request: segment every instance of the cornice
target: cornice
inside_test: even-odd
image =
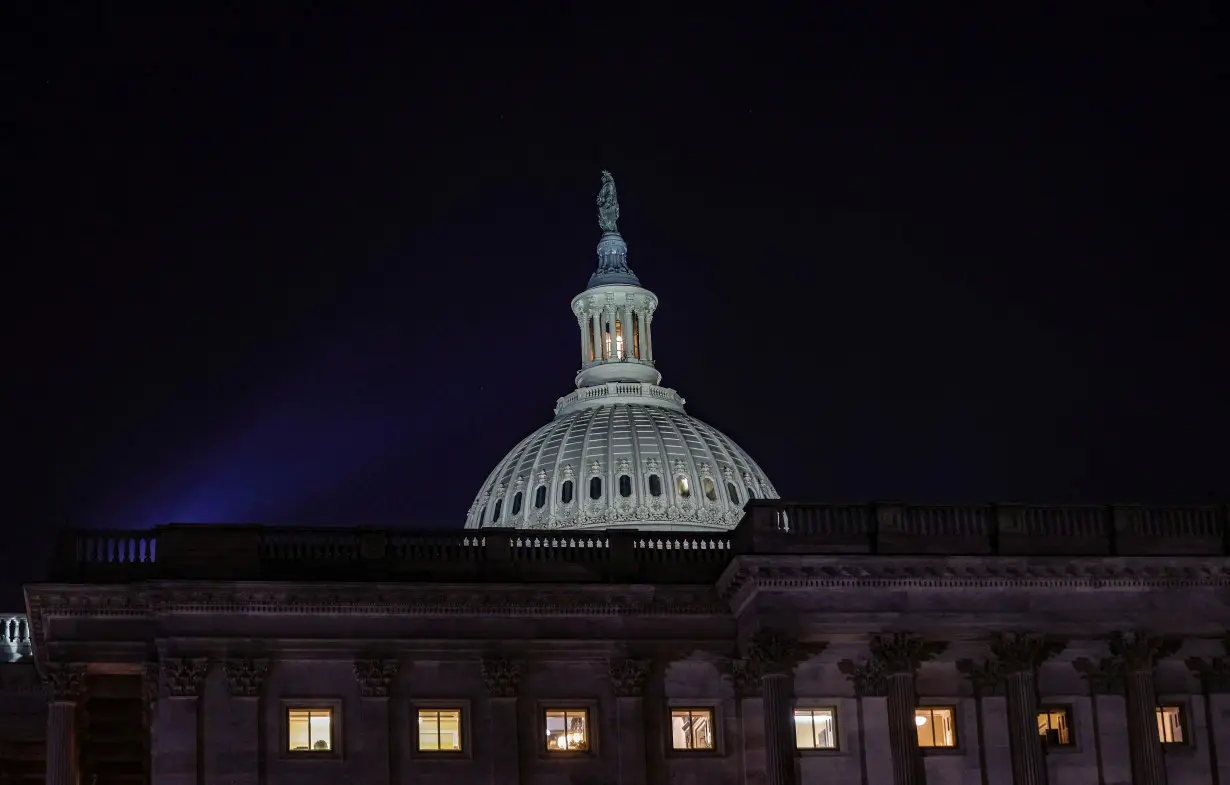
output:
[[[741,556],[736,557],[718,580],[717,587],[722,597],[733,598],[750,588],[780,591],[805,591],[821,588],[1051,588],[1055,589],[1092,588],[1159,588],[1230,587],[1230,559],[1199,557],[1182,558],[1140,557],[1105,558],[1039,557],[1025,559],[1013,557],[859,556]]]

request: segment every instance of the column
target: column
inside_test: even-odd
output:
[[[870,643],[872,659],[878,661],[886,677],[890,745],[892,749],[894,785],[922,785],[925,781],[925,771],[918,745],[915,711],[917,704],[915,674],[921,662],[930,660],[945,648],[947,644],[925,641],[916,635],[898,633],[888,636],[876,636]]]
[[[793,671],[800,659],[801,652],[796,637],[777,630],[762,628],[752,635],[747,646],[748,659],[753,662],[760,675],[760,683],[763,696],[763,708],[767,785],[795,785],[797,781],[797,750],[793,725]],[[823,646],[817,645],[814,649],[817,653]]]
[[[1015,785],[1044,785],[1047,781],[1047,768],[1042,738],[1038,732],[1038,696],[1036,672],[1043,662],[1063,649],[1063,644],[1036,634],[999,634],[992,641],[990,649],[1003,676],[1008,713],[1010,751]]]
[[[500,658],[482,660],[482,675],[489,692],[490,724],[488,735],[491,745],[492,785],[519,785],[521,760],[520,750],[521,736],[518,720],[518,697],[522,666],[520,661]],[[534,739],[538,744],[542,744],[542,739]]]
[[[360,693],[358,720],[358,732],[350,737],[357,740],[355,754],[363,761],[362,768],[365,773],[365,781],[374,785],[388,785],[392,780],[389,698],[394,688],[400,664],[396,659],[364,659],[355,661],[353,666]],[[467,738],[464,743],[473,743]]]
[[[78,785],[77,710],[84,691],[84,666],[79,664],[48,663],[42,667],[42,678],[49,695],[46,738],[46,781],[48,785]]]
[[[1174,653],[1179,648],[1179,642],[1156,637],[1151,637],[1139,632],[1116,633],[1108,643],[1112,661],[1117,665],[1124,678],[1128,733],[1134,785],[1166,785],[1166,770],[1156,717],[1156,698],[1153,680],[1153,670],[1157,661]]]
[[[642,785],[648,781],[647,771],[650,748],[647,743],[644,690],[651,671],[652,661],[647,659],[622,659],[610,661],[609,673],[616,700],[616,727],[615,740],[617,764],[615,783],[619,785]]]
[[[198,785],[198,772],[200,752],[198,748],[199,696],[209,667],[205,658],[163,658],[159,664],[159,697],[154,715],[151,769],[153,785]]]

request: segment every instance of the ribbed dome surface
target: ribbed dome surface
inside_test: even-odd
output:
[[[569,528],[726,529],[736,525],[748,498],[777,498],[777,494],[755,462],[726,435],[674,407],[643,403],[612,403],[565,412],[518,444],[489,476],[469,511],[465,527]]]

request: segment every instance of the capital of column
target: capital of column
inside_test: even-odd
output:
[[[928,641],[920,636],[909,633],[894,633],[890,635],[877,635],[871,639],[869,646],[872,659],[879,661],[886,676],[901,674],[914,674],[921,663],[933,659],[947,648],[947,642]]]
[[[887,693],[887,686],[886,675],[883,664],[879,660],[869,659],[860,663],[850,659],[843,659],[838,664],[838,668],[851,682],[858,697],[885,697]]]
[[[84,696],[85,686],[85,665],[80,663],[45,663],[41,666],[40,673],[44,688],[48,695],[49,701],[53,703],[76,703]]]
[[[1099,658],[1096,662],[1088,658],[1082,657],[1075,659],[1072,663],[1073,667],[1081,676],[1086,683],[1091,695],[1122,695],[1124,691],[1123,674],[1121,666],[1117,661],[1110,657]]]
[[[494,697],[514,697],[518,696],[523,667],[522,661],[508,658],[485,658],[481,665],[482,677],[490,695]]]
[[[1188,658],[1185,663],[1189,669],[1199,678],[1204,690],[1213,694],[1225,694],[1230,693],[1230,656],[1221,656],[1207,660],[1197,657]]]
[[[267,659],[228,658],[222,664],[230,695],[237,697],[259,697],[270,667]]]
[[[609,661],[608,671],[614,691],[617,697],[642,697],[645,687],[654,662],[650,659],[618,659]]]
[[[159,663],[161,688],[168,697],[177,698],[198,697],[208,671],[208,660],[204,658],[162,658]]]
[[[826,648],[827,644],[820,642],[801,644],[796,636],[791,633],[769,627],[764,627],[755,631],[748,640],[745,648],[746,659],[754,662],[760,677],[779,674],[789,675],[798,664],[805,659],[821,652]]]
[[[1066,642],[1040,634],[1016,632],[1014,633],[997,633],[991,640],[990,651],[1000,672],[1006,675],[1026,671],[1033,672],[1045,661],[1061,652],[1066,646]]]
[[[961,659],[956,662],[956,669],[970,681],[973,687],[975,696],[998,696],[1004,693],[1004,672],[1002,666],[994,660],[985,660],[979,663],[972,659]]]
[[[1139,671],[1152,671],[1158,661],[1176,653],[1181,645],[1181,641],[1177,639],[1152,636],[1140,631],[1116,632],[1108,642],[1110,655],[1120,666],[1123,673]]]
[[[728,673],[735,696],[739,698],[760,697],[762,693],[762,676],[758,664],[753,660],[742,658],[728,660]]]
[[[353,664],[353,671],[359,687],[361,698],[386,698],[390,696],[394,684],[399,670],[399,661],[395,659],[356,659]]]

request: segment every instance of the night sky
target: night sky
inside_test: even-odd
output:
[[[785,497],[803,501],[1208,501],[1230,496],[1226,209],[1224,94],[1213,81],[1227,72],[1209,11],[1180,2],[1162,17],[1124,11],[1006,18],[943,15],[934,5],[864,17],[618,16],[616,4],[558,4],[547,13],[392,16],[255,14],[219,3],[211,16],[124,16],[71,9],[71,3],[18,3],[9,10],[12,109],[5,292],[9,375],[4,390],[9,452],[6,586],[41,577],[56,527],[141,528],[172,521],[390,525],[455,530],[489,470],[519,439],[547,421],[578,370],[578,334],[568,304],[594,270],[599,170],[614,172],[631,266],[661,301],[653,338],[664,383],[687,397],[689,412],[728,433],[756,458]]]

